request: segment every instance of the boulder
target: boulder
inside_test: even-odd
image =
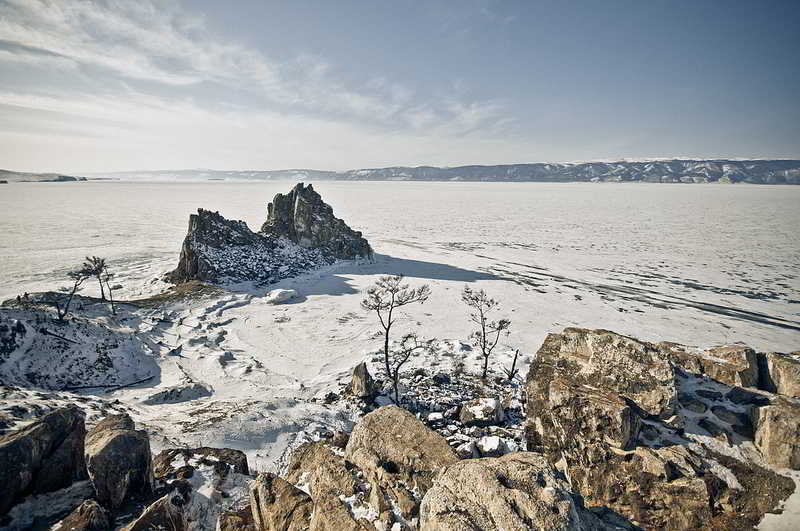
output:
[[[527,450],[547,453],[568,450],[580,451],[589,444],[598,442],[620,450],[626,450],[634,445],[641,426],[641,414],[635,406],[613,391],[599,390],[589,385],[576,386],[566,378],[554,377],[548,385],[528,384],[528,420],[526,426]]]
[[[123,531],[152,531],[157,530],[180,531],[188,531],[189,523],[185,509],[190,502],[192,494],[190,485],[184,483],[172,492],[162,497],[147,507],[138,518],[123,528]]]
[[[155,477],[166,479],[174,479],[180,476],[175,468],[176,458],[182,458],[183,463],[194,463],[194,467],[201,464],[212,466],[217,472],[219,476],[224,477],[231,471],[245,475],[249,475],[249,470],[246,455],[238,449],[201,447],[193,449],[167,449],[159,453],[153,460],[153,472]],[[193,468],[192,464],[187,464],[180,468]]]
[[[322,441],[304,443],[292,452],[287,469],[286,480],[295,485],[306,485],[309,493],[316,500],[325,494],[331,494],[337,497],[341,495],[347,497],[352,495],[356,492],[357,482],[353,472],[354,467]]]
[[[105,531],[112,528],[112,524],[113,520],[109,512],[94,500],[86,500],[63,520],[54,527],[54,531]]]
[[[484,436],[476,442],[476,447],[482,457],[498,457],[508,453],[509,449],[505,441],[498,436]]]
[[[413,415],[407,411],[396,406],[391,405],[382,407],[364,416],[354,428],[345,450],[346,459],[358,466],[368,476],[376,477],[380,482],[397,479],[423,494],[431,485],[434,475],[441,467],[457,462],[458,458],[445,439],[427,427]]]
[[[150,495],[153,489],[153,480],[152,457],[150,452],[149,437],[144,430],[135,430],[133,420],[127,415],[116,415],[107,417],[96,425],[87,435],[85,448],[86,464],[89,476],[95,488],[98,502],[115,511],[129,498],[144,498]]]
[[[373,396],[376,391],[374,381],[368,370],[365,362],[361,362],[354,368],[351,383],[349,389],[352,394],[358,398],[367,399]]]
[[[262,233],[285,237],[303,247],[323,250],[325,254],[336,259],[353,259],[361,257],[366,258],[372,256],[372,251],[367,241],[360,233],[349,228],[344,221],[335,217],[332,208],[326,204],[310,184],[306,186],[299,182],[288,194],[277,194],[267,208],[268,212],[267,220],[261,228]]]
[[[766,391],[791,397],[800,398],[800,352],[796,352],[789,355],[780,353],[771,352],[767,353],[759,353],[758,358],[761,379],[759,387]]]
[[[797,403],[786,400],[778,400],[767,406],[752,409],[752,422],[755,434],[754,441],[768,463],[776,467],[800,470],[800,407]]]
[[[533,388],[548,385],[553,377],[562,376],[574,386],[585,385],[599,388],[635,402],[638,407],[650,415],[667,418],[673,415],[677,399],[677,392],[672,365],[658,346],[604,330],[593,330],[567,327],[561,334],[549,334],[539,350],[529,371],[528,382],[528,396],[542,394]]]
[[[261,473],[252,484],[250,490],[250,503],[255,524],[260,531],[304,531],[309,529],[313,507],[313,502],[310,496],[290,483],[271,473]]]
[[[499,458],[488,458],[464,461],[445,467],[423,499],[420,511],[420,531],[465,531],[472,530],[523,531],[534,529],[584,531],[609,529],[597,517],[584,507],[581,498],[571,492],[568,484],[543,456],[526,452],[519,452]]]
[[[478,398],[462,404],[460,410],[460,421],[467,426],[486,426],[500,424],[504,419],[504,413],[502,403],[495,398]]]
[[[83,451],[85,435],[84,416],[78,409],[70,407],[56,410],[45,415],[25,428],[0,437],[0,468],[3,480],[0,484],[0,515],[6,514],[13,504],[24,496],[54,491],[68,486],[74,482],[86,478],[86,468]]]
[[[215,531],[260,531],[254,522],[251,507],[248,505],[237,510],[223,512],[219,515]]]

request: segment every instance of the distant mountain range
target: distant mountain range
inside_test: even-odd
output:
[[[82,181],[86,181],[86,177],[78,177],[53,173],[34,173],[18,172],[0,169],[0,182],[10,183],[13,182],[59,182]]]
[[[540,163],[446,167],[421,166],[415,167],[395,167],[351,170],[342,172],[306,169],[233,171],[199,169],[195,170],[116,172],[90,175],[89,179],[151,180],[295,180],[308,181],[331,180],[372,181],[402,181],[539,182],[642,182],[665,183],[706,183],[710,182],[733,183],[741,182],[759,184],[800,184],[800,160],[781,160],[671,159],[664,160],[564,163]],[[4,172],[0,172],[0,180]]]

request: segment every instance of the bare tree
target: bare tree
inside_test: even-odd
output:
[[[501,334],[509,328],[512,323],[507,319],[501,319],[497,321],[490,321],[488,315],[498,307],[499,303],[488,296],[484,290],[474,291],[466,285],[462,293],[462,299],[465,304],[472,309],[470,320],[477,325],[477,329],[470,335],[474,345],[479,348],[484,359],[482,375],[482,379],[486,379],[488,368],[488,361],[500,338]]]
[[[97,279],[101,290],[101,300],[105,301],[106,300],[102,276],[106,268],[106,259],[95,256],[91,257],[87,256],[82,267],[82,272],[88,277],[93,277]]]
[[[115,305],[112,292],[112,288],[109,282],[114,278],[115,274],[110,272],[105,265],[101,277],[101,286],[103,282],[104,282],[108,291],[108,294],[112,312],[112,315],[116,315]]]
[[[423,285],[416,288],[410,288],[408,284],[403,284],[403,275],[393,275],[389,276],[381,276],[367,291],[367,296],[361,303],[362,308],[369,312],[375,311],[383,328],[384,344],[384,357],[385,369],[388,376],[392,377],[392,370],[390,364],[389,342],[391,330],[397,319],[396,311],[402,307],[414,303],[424,303],[430,295],[430,289],[428,285]]]
[[[401,339],[400,343],[394,350],[389,371],[389,376],[393,384],[395,404],[399,404],[399,389],[400,371],[403,365],[409,361],[412,356],[418,352],[425,350],[430,349],[433,340],[420,341],[415,333],[411,333],[406,335]]]
[[[65,294],[66,300],[63,300],[63,297],[54,297],[51,299],[51,303],[56,309],[59,322],[63,322],[69,312],[69,309],[74,296],[80,289],[83,282],[88,278],[83,270],[70,271],[67,276],[73,281],[72,287],[63,287],[59,288],[59,291]]]

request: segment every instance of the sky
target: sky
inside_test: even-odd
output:
[[[800,158],[800,1],[631,0],[581,1],[418,0],[338,1],[186,0],[0,0],[0,169],[72,173],[191,168],[242,170],[300,168],[339,170],[367,167],[585,161],[669,157]]]

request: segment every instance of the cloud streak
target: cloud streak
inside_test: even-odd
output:
[[[320,57],[302,55],[280,63],[258,50],[214,37],[203,18],[189,14],[174,2],[110,0],[93,2],[77,0],[7,0],[0,7],[0,61],[22,63],[33,67],[54,66],[66,69],[81,69],[104,73],[109,78],[131,83],[144,82],[157,84],[160,98],[193,96],[195,87],[209,87],[217,96],[211,104],[229,101],[238,105],[237,93],[245,94],[250,105],[259,111],[271,111],[336,121],[360,123],[365,126],[404,132],[412,131],[453,135],[469,135],[480,129],[486,134],[500,133],[512,124],[503,106],[497,101],[472,101],[449,98],[415,99],[414,88],[378,75],[355,87],[338,80],[333,66]]]

